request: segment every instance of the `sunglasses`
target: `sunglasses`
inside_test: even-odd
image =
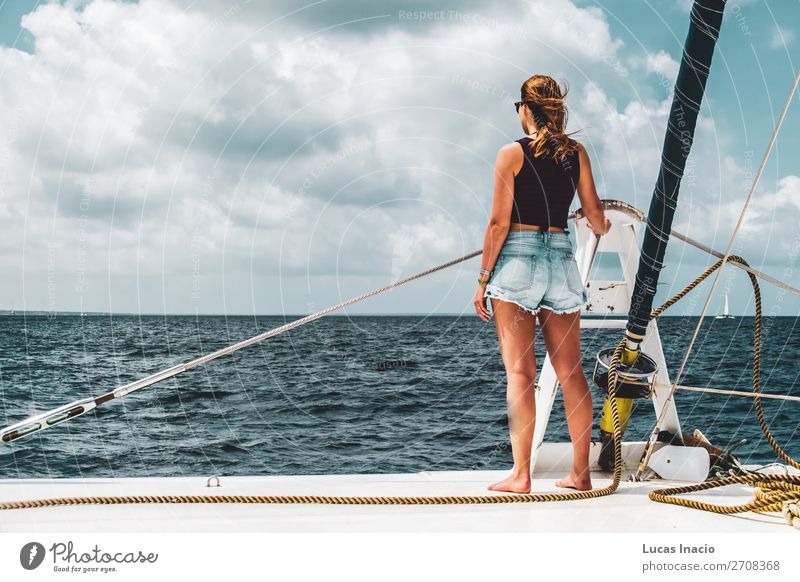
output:
[[[519,112],[519,109],[522,104],[526,102],[522,101],[516,101],[518,102],[514,102],[514,106],[517,113]]]

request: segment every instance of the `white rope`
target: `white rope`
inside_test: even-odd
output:
[[[764,281],[768,282],[795,295],[800,296],[800,290],[778,279],[744,264],[735,261],[727,263],[752,274]],[[671,235],[709,254],[718,258],[723,258],[723,254],[673,229]]]
[[[730,395],[754,398],[755,396],[754,392],[749,392],[703,387],[696,387],[681,385],[677,385],[676,388],[680,390]],[[759,392],[758,397],[760,398],[777,399],[791,401],[800,401],[800,396],[796,396],[776,394],[767,394]],[[656,382],[653,384],[657,387],[669,387],[672,385]]]
[[[482,254],[481,249],[379,288],[288,323],[185,363],[178,364],[117,388],[100,396],[83,398],[42,413],[34,415],[0,430],[0,444],[7,443],[82,415],[109,401],[122,398],[134,392],[157,383],[261,341],[325,316],[333,312],[381,293],[386,292],[414,280],[421,278]]]

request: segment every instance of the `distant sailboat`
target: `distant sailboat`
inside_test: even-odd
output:
[[[727,292],[725,292],[724,299],[724,306],[723,313],[716,316],[716,319],[734,319],[734,316],[729,314],[729,310],[728,297]]]

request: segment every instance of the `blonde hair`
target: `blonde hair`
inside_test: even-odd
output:
[[[525,81],[521,88],[521,100],[530,108],[536,127],[537,133],[530,143],[530,147],[534,157],[549,156],[562,162],[569,155],[578,150],[578,142],[570,138],[565,132],[568,116],[567,108],[564,101],[568,90],[566,83],[563,93],[556,80],[546,75],[534,75]]]

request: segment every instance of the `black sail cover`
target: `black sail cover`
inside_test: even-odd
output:
[[[646,227],[626,330],[637,340],[644,337],[652,306],[677,204],[680,183],[693,141],[695,127],[723,15],[726,0],[695,0],[691,10],[690,25],[677,78],[663,146],[661,164],[648,214]]]

